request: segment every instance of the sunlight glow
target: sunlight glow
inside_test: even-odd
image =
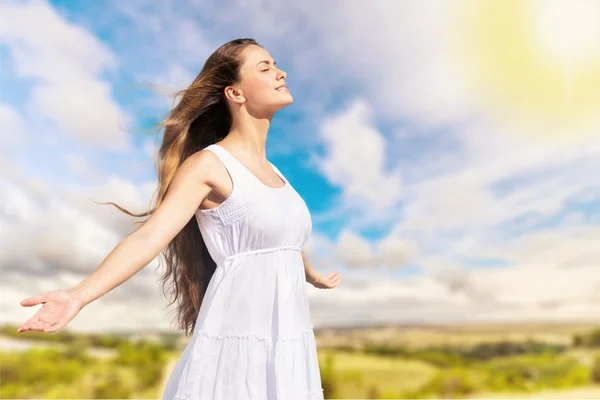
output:
[[[552,57],[557,57],[563,60],[568,60],[571,64],[582,63],[589,59],[594,52],[600,52],[600,1],[594,0],[538,0],[531,3],[534,19],[534,28],[542,50]]]
[[[600,0],[508,0],[496,1],[462,0],[454,3],[454,13],[449,33],[453,40],[451,47],[461,65],[482,110],[509,134],[544,136],[570,140],[589,135],[600,135]]]

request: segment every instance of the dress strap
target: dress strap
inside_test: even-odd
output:
[[[232,181],[233,186],[241,185],[245,182],[244,175],[245,172],[237,162],[225,149],[220,146],[216,144],[212,144],[204,148],[204,150],[208,150],[214,153],[219,158],[229,174]]]
[[[205,148],[214,152],[219,156],[232,177],[234,183],[242,183],[254,186],[254,187],[267,188],[273,190],[281,190],[287,188],[288,184],[288,181],[274,164],[267,160],[268,162],[284,184],[282,187],[272,187],[265,184],[259,179],[245,166],[227,150],[221,146],[215,143]],[[234,173],[239,179],[233,176]]]

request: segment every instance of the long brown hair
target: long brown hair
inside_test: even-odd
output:
[[[130,216],[139,217],[148,217],[155,211],[165,198],[170,183],[178,168],[190,155],[226,137],[232,124],[232,117],[224,93],[225,87],[239,82],[239,71],[243,61],[241,53],[249,45],[259,45],[253,38],[244,38],[230,41],[220,47],[208,57],[201,71],[189,87],[176,93],[173,104],[180,97],[178,104],[174,105],[168,116],[157,125],[164,131],[158,154],[157,166],[158,178],[158,187],[153,197],[156,202],[155,206],[146,212],[139,214],[133,213],[112,202],[103,204],[112,204]],[[208,284],[216,268],[216,264],[209,254],[196,220],[194,216],[166,247],[162,253],[166,267],[161,279],[163,295],[167,286],[172,288],[173,298],[169,304],[177,303],[177,317],[179,328],[185,330],[187,337],[194,329],[197,316]]]

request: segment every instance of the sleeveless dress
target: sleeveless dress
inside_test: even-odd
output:
[[[174,368],[163,392],[162,400],[317,400],[324,399],[307,291],[307,287],[301,250],[311,233],[312,225],[310,214],[304,201],[279,170],[270,163],[285,185],[278,188],[267,186],[222,146],[214,144],[204,148],[216,154],[227,170],[233,183],[233,190],[229,197],[215,208],[196,210],[196,219],[207,248],[217,267],[209,283],[198,314],[194,331]]]

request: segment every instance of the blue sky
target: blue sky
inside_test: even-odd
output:
[[[2,65],[0,110],[2,170],[1,261],[7,277],[2,312],[7,320],[22,321],[31,311],[18,309],[18,300],[41,291],[75,284],[94,269],[133,226],[125,216],[87,200],[116,201],[139,212],[147,206],[155,186],[154,154],[158,137],[150,128],[170,110],[170,93],[188,86],[216,47],[236,37],[255,37],[285,71],[295,103],[277,114],[269,133],[267,154],[307,202],[313,218],[313,235],[307,247],[313,265],[324,273],[337,269],[345,279],[333,292],[309,288],[315,325],[447,320],[566,319],[596,319],[600,308],[600,180],[600,44],[599,20],[586,30],[577,14],[590,15],[589,3],[570,2],[570,13],[549,13],[539,1],[507,2],[484,6],[475,1],[377,2],[367,9],[361,1],[289,4],[243,2],[43,1],[8,1],[0,27]],[[144,308],[130,327],[169,326],[152,266],[116,289],[72,323],[75,330],[115,328],[113,315],[128,315],[128,307]],[[503,36],[485,29],[495,19],[514,28]],[[574,40],[552,47],[563,28],[569,28]],[[531,11],[527,20],[517,18],[527,5]]]

